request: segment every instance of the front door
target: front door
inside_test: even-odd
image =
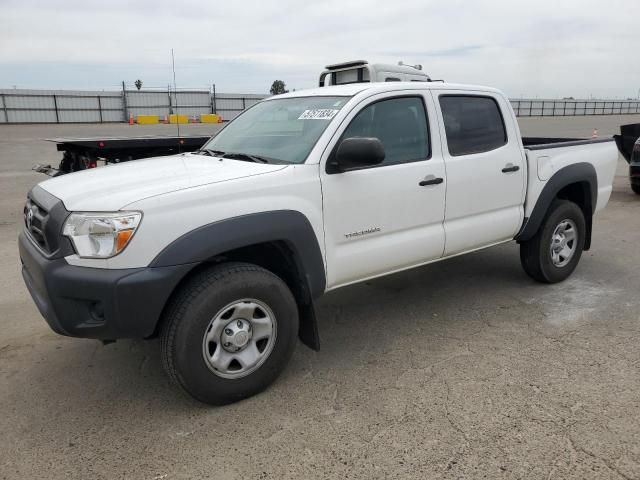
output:
[[[444,249],[444,231],[443,226],[446,180],[438,133],[429,128],[429,119],[435,119],[435,111],[430,94],[413,90],[402,96],[397,92],[374,96],[355,107],[336,134],[329,151],[321,166],[328,287],[332,288],[427,262],[441,257]],[[381,165],[338,173],[327,173],[326,164],[342,139],[352,137],[378,137],[385,147],[385,160]]]

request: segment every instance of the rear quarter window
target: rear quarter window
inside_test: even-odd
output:
[[[507,143],[507,135],[502,114],[496,101],[493,97],[469,95],[440,95],[439,101],[443,117],[449,153],[453,156],[465,155],[486,152],[499,148]]]

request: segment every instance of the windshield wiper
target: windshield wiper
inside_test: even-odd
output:
[[[221,157],[226,154],[225,153],[225,152],[217,150],[203,149],[201,149],[196,152],[195,153],[212,156]]]
[[[231,159],[261,163],[269,163],[269,160],[263,157],[257,155],[249,154],[238,152],[230,152],[222,154],[222,157]]]

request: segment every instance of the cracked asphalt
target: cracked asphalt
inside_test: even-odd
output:
[[[190,400],[170,386],[161,368],[157,341],[121,341],[104,347],[96,341],[64,338],[51,332],[31,301],[21,279],[16,242],[25,192],[44,177],[29,171],[34,162],[58,162],[54,146],[40,139],[57,136],[169,134],[169,127],[130,127],[123,125],[0,126],[0,450],[0,478],[131,479],[407,478],[477,479],[640,479],[640,198],[631,193],[621,159],[610,205],[595,218],[593,245],[569,280],[554,286],[535,284],[520,268],[517,245],[512,243],[336,291],[323,298],[317,306],[323,350],[316,353],[300,345],[283,376],[263,394],[227,407],[211,408]],[[590,136],[593,127],[602,135],[614,134],[621,123],[640,122],[640,116],[521,119],[524,135]],[[209,131],[207,126],[189,126],[189,133]]]

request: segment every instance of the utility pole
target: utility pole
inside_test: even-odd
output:
[[[217,114],[217,107],[216,90],[216,86],[214,82],[212,85],[212,113]]]
[[[126,92],[125,81],[122,81],[122,89],[123,107],[124,121],[127,122],[129,118],[128,106],[127,103]]]

